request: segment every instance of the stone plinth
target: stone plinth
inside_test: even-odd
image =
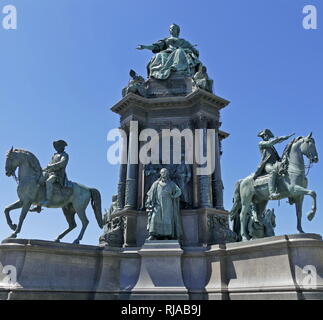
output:
[[[120,271],[118,253],[112,249],[108,251],[96,246],[78,245],[51,242],[38,240],[10,239],[0,245],[0,261],[3,266],[10,265],[16,267],[17,283],[10,287],[2,289],[0,284],[0,297],[4,299],[84,299],[88,300],[104,298],[105,299],[117,299],[119,290],[119,277]]]
[[[275,299],[323,299],[323,242],[321,236],[313,234],[281,236],[246,242],[197,247],[181,246],[174,242],[146,242],[143,247],[109,249],[96,246],[76,245],[35,240],[11,239],[0,245],[0,261],[3,266],[12,266],[16,268],[17,283],[9,287],[0,282],[0,299],[146,299],[151,298],[170,299]],[[313,281],[309,285],[307,271],[315,272],[311,275]]]
[[[147,80],[147,95],[152,98],[157,97],[180,96],[185,96],[193,91],[193,82],[191,77],[185,77],[181,75],[172,74],[167,81],[151,78]]]
[[[177,241],[146,241],[143,247],[138,252],[141,258],[141,262],[139,278],[137,284],[133,289],[131,295],[133,299],[183,299],[187,300],[189,298],[187,289],[184,284],[182,273],[181,258],[183,251]]]
[[[323,299],[323,242],[321,236],[313,234],[299,234],[301,235],[280,236],[250,241],[243,243],[234,243],[223,246],[214,246],[207,252],[209,269],[209,279],[206,288],[209,299],[228,299],[232,300],[269,299],[279,300],[284,299],[292,300],[315,299]],[[317,284],[308,285],[304,268],[307,266],[313,266],[316,270],[313,280]]]

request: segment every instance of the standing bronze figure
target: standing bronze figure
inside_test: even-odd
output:
[[[165,167],[160,172],[160,178],[154,182],[147,195],[146,207],[148,214],[148,223],[147,228],[149,232],[149,240],[169,240],[176,239],[180,240],[182,236],[182,226],[179,203],[179,198],[181,195],[181,190],[169,177],[169,172]]]

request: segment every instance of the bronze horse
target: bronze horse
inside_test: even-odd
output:
[[[313,200],[312,208],[308,215],[309,222],[314,218],[317,208],[315,191],[309,190],[307,187],[308,183],[305,172],[304,155],[308,158],[311,163],[317,163],[319,160],[314,139],[311,133],[309,136],[296,138],[288,145],[284,152],[283,159],[286,159],[287,170],[285,174],[278,179],[278,189],[281,196],[280,199],[287,198],[289,199],[290,204],[295,204],[297,217],[297,228],[300,233],[304,233],[302,226],[302,206],[305,195],[309,195]],[[234,220],[234,231],[240,235],[244,242],[250,239],[248,234],[247,225],[248,212],[252,203],[254,204],[258,217],[265,211],[269,200],[270,200],[268,186],[268,181],[263,177],[258,178],[255,184],[253,174],[237,182],[234,197],[234,204],[231,213],[231,220]],[[264,183],[258,183],[263,179]]]
[[[5,208],[5,214],[8,225],[14,231],[9,238],[16,238],[22,227],[24,220],[32,205],[38,205],[45,199],[45,185],[39,185],[40,178],[42,177],[42,169],[38,160],[31,152],[23,150],[11,148],[6,157],[5,171],[7,176],[15,176],[18,183],[17,191],[19,200]],[[52,201],[48,204],[47,208],[62,208],[63,212],[68,223],[68,228],[55,239],[57,243],[67,234],[71,231],[76,228],[75,215],[76,213],[82,222],[82,228],[79,235],[73,243],[78,244],[82,239],[85,231],[89,222],[85,211],[90,201],[99,227],[103,228],[101,204],[101,196],[98,190],[86,187],[77,183],[72,183],[72,192],[55,192]],[[11,210],[22,208],[18,225],[12,223],[10,215]],[[18,167],[18,177],[16,177],[16,171]]]

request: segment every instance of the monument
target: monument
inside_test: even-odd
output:
[[[179,37],[180,29],[178,25],[174,24],[170,26],[170,36],[151,45],[138,45],[138,50],[148,49],[155,53],[147,67],[148,78],[145,84],[145,90],[133,92],[133,79],[123,93],[128,92],[121,101],[110,109],[120,115],[120,128],[127,134],[128,148],[128,163],[120,165],[120,171],[118,189],[118,209],[112,214],[111,219],[116,219],[121,216],[125,218],[125,247],[133,247],[142,246],[148,237],[146,203],[147,193],[153,184],[159,177],[160,170],[165,167],[168,171],[169,177],[181,190],[180,200],[181,214],[181,221],[183,228],[182,244],[186,246],[200,246],[233,241],[234,234],[230,231],[228,221],[228,212],[223,209],[223,186],[220,161],[221,153],[221,141],[230,135],[221,130],[220,111],[228,105],[229,101],[212,94],[212,87],[213,81],[208,78],[205,68],[199,59],[199,51],[187,41]],[[214,148],[212,152],[215,170],[207,175],[197,175],[197,163],[186,163],[184,146],[180,147],[181,162],[176,164],[171,159],[169,163],[163,163],[160,158],[158,163],[141,164],[136,150],[142,146],[143,142],[139,142],[137,147],[131,142],[137,138],[135,132],[131,128],[131,122],[137,122],[138,130],[153,129],[158,132],[160,145],[166,140],[161,131],[167,129],[172,133],[176,130],[181,133],[187,129],[194,133],[196,129],[202,131],[201,137],[204,151],[207,143],[207,129],[213,129],[215,133],[213,139]],[[170,159],[175,149],[170,141]],[[225,231],[219,237],[216,231],[221,229]],[[138,159],[131,159],[132,154],[137,154]]]
[[[11,266],[7,270],[15,270],[16,278],[4,283],[0,281],[0,299],[176,299],[323,299],[323,241],[320,235],[302,233],[301,219],[302,215],[301,205],[305,194],[313,197],[313,207],[307,218],[313,220],[316,210],[316,193],[308,189],[305,173],[304,156],[314,163],[318,162],[318,155],[312,134],[295,138],[287,145],[281,158],[273,146],[293,136],[275,138],[269,128],[259,133],[262,159],[255,173],[237,183],[231,213],[225,210],[223,202],[224,185],[221,174],[222,143],[230,135],[221,130],[221,110],[229,105],[229,101],[216,95],[205,65],[201,62],[199,50],[187,40],[180,38],[180,27],[172,23],[169,36],[150,45],[138,45],[137,50],[151,50],[153,55],[147,66],[147,79],[131,70],[129,83],[122,91],[122,99],[110,109],[120,116],[120,132],[123,143],[118,183],[109,208],[102,218],[100,193],[96,189],[88,188],[68,181],[65,170],[69,158],[64,149],[68,143],[62,141],[56,144],[57,153],[44,172],[35,156],[28,151],[12,149],[7,153],[6,170],[7,176],[15,176],[16,168],[25,167],[19,171],[18,182],[23,188],[18,189],[19,201],[5,209],[8,225],[15,232],[0,245],[0,261],[2,266]],[[39,240],[15,239],[32,204],[36,205],[31,211],[40,211],[42,207],[61,207],[70,227],[53,242]],[[283,198],[296,205],[299,235],[275,236],[275,211],[267,208],[268,201]],[[79,245],[88,222],[84,211],[90,200],[98,223],[104,229],[97,246]],[[60,239],[75,227],[74,214],[79,215],[83,223],[82,231],[73,244],[58,243]],[[10,218],[10,211],[23,207],[18,227]],[[303,280],[309,276],[314,282],[307,286]],[[230,216],[233,221],[233,232],[229,226]],[[25,196],[32,194],[32,199]]]

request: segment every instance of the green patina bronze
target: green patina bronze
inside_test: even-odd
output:
[[[234,197],[234,204],[231,213],[231,220],[233,220],[233,229],[239,236],[240,240],[245,241],[250,240],[250,233],[248,230],[248,223],[250,215],[250,208],[253,207],[258,219],[264,214],[269,200],[278,200],[288,198],[290,204],[295,204],[297,216],[297,228],[300,233],[304,233],[302,226],[302,206],[305,194],[312,197],[313,202],[311,210],[307,215],[309,222],[313,219],[317,210],[316,196],[316,192],[308,189],[308,182],[305,171],[304,156],[308,158],[311,163],[317,163],[319,159],[314,140],[311,133],[309,136],[296,138],[288,144],[281,159],[273,146],[276,143],[287,140],[290,136],[277,138],[273,138],[273,134],[267,129],[259,134],[264,140],[261,144],[261,148],[263,155],[262,161],[256,173],[249,176],[239,181],[236,186]],[[275,191],[272,177],[273,169],[275,172]]]
[[[169,171],[165,168],[163,168],[160,173],[160,179],[154,182],[147,194],[146,206],[148,214],[148,223],[147,227],[150,236],[148,240],[171,240],[175,239],[180,240],[182,236],[182,224],[180,212],[179,200],[182,193],[180,188],[175,183],[169,179]]]
[[[24,221],[32,205],[36,206],[33,211],[41,211],[40,206],[51,208],[61,208],[64,214],[68,224],[68,228],[56,238],[55,242],[58,242],[71,231],[76,228],[75,215],[76,213],[82,222],[82,228],[74,243],[78,244],[82,239],[89,222],[85,211],[90,201],[99,227],[103,227],[101,204],[101,196],[99,191],[93,188],[89,188],[77,183],[67,181],[65,170],[68,160],[68,156],[64,149],[67,144],[63,141],[54,142],[54,146],[57,152],[53,157],[49,165],[43,171],[37,158],[29,151],[13,148],[7,153],[5,169],[7,176],[14,176],[18,183],[17,191],[19,200],[5,208],[5,214],[8,225],[14,231],[9,238],[16,238],[20,232]],[[21,212],[18,224],[13,224],[10,215],[10,211],[21,208]],[[18,177],[15,175],[18,168]]]
[[[140,45],[136,48],[139,50],[147,49],[157,54],[151,59],[148,65],[148,76],[151,77],[162,80],[168,79],[173,72],[192,77],[198,70],[198,68],[201,63],[199,60],[199,51],[190,43],[184,39],[179,38],[180,31],[180,27],[173,23],[170,27],[170,37],[161,40],[151,45]]]

